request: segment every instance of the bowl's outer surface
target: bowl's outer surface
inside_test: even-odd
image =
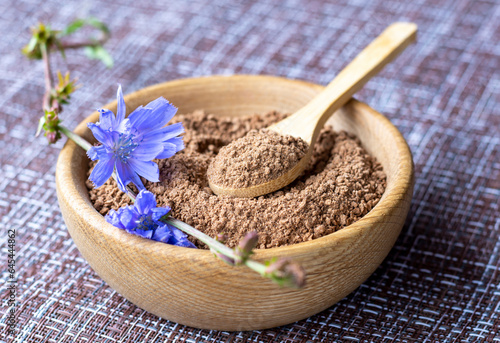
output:
[[[244,267],[231,267],[218,260],[208,251],[176,247],[133,236],[108,224],[91,204],[85,184],[88,160],[83,150],[69,141],[60,153],[56,172],[57,194],[64,220],[75,243],[84,257],[98,274],[114,289],[137,306],[169,320],[198,328],[224,330],[252,330],[273,327],[297,321],[326,309],[350,293],[369,277],[390,251],[404,223],[410,204],[414,182],[412,157],[406,142],[397,129],[383,116],[366,105],[352,99],[345,107],[336,113],[329,121],[337,130],[343,129],[356,134],[367,150],[381,162],[388,177],[387,188],[380,202],[365,217],[349,226],[325,237],[294,245],[257,251],[253,258],[262,262],[274,256],[287,256],[302,264],[307,273],[307,286],[300,290],[282,288]],[[215,114],[235,116],[276,110],[284,112],[293,112],[309,101],[323,88],[309,83],[268,76],[217,76],[173,81],[149,87],[124,97],[129,111],[162,95],[179,108],[179,113],[187,113],[200,108]],[[99,119],[96,111],[76,128],[75,132],[92,141],[92,136],[85,123]],[[103,107],[116,111],[116,101]]]

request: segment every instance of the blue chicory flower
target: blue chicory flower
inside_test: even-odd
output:
[[[154,195],[150,192],[146,190],[142,190],[136,198],[134,205],[121,208],[117,211],[111,209],[105,217],[106,221],[114,226],[136,235],[153,240],[183,247],[196,248],[194,244],[187,239],[187,235],[173,226],[159,221],[164,216],[170,212],[170,207],[157,207],[157,203]]]
[[[125,103],[120,85],[117,92],[117,111],[116,116],[110,111],[106,109],[100,109],[99,123],[89,123],[88,126],[101,145],[92,147],[87,153],[90,159],[98,161],[89,178],[94,183],[95,187],[101,187],[115,170],[117,177],[117,183],[120,190],[126,192],[126,185],[131,182],[135,184],[139,190],[145,189],[139,175],[150,181],[159,182],[159,172],[158,165],[151,161],[156,158],[161,159],[168,158],[184,148],[183,138],[178,136],[183,133],[184,129],[181,123],[165,126],[175,114],[178,109],[161,97],[144,106],[140,106],[125,119]]]

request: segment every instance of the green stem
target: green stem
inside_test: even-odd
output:
[[[235,260],[237,257],[232,249],[228,247],[211,237],[197,230],[191,226],[177,219],[170,217],[169,216],[166,220],[167,223],[172,225],[183,231],[188,234],[198,239],[202,242],[206,244],[210,249],[214,251],[222,254]],[[250,259],[246,259],[243,264],[263,276],[264,276],[265,272],[266,266],[256,261]]]
[[[265,276],[265,271],[267,267],[263,264],[256,261],[252,260],[248,258],[245,262],[245,265],[249,268],[260,274],[261,276]]]
[[[79,146],[83,148],[86,152],[87,151],[93,146],[83,138],[68,129],[62,125],[58,125],[59,131],[65,135]]]
[[[177,219],[170,217],[166,218],[166,222],[178,228],[188,234],[198,239],[205,244],[215,251],[223,254],[229,257],[233,258],[235,257],[234,253],[232,249],[219,242],[213,238],[197,230],[191,226]]]
[[[45,87],[45,92],[43,100],[43,109],[50,110],[50,97],[51,99],[50,93],[52,90],[52,86],[53,82],[52,77],[50,65],[49,54],[49,52],[45,43],[41,44],[40,43],[40,48],[44,65]]]

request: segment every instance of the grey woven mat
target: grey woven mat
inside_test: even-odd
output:
[[[459,0],[253,1],[235,0],[159,1],[70,1],[0,0],[0,156],[1,160],[0,201],[2,256],[2,277],[0,321],[0,342],[14,341],[14,337],[6,335],[8,314],[7,261],[7,228],[16,229],[17,270],[18,284],[15,342],[415,342],[500,342],[500,229],[499,210],[500,188],[500,3],[494,0],[476,1]],[[123,84],[126,94],[152,84],[183,77],[217,74],[270,74],[325,84],[367,44],[391,22],[405,20],[419,24],[419,40],[364,87],[357,97],[389,117],[405,136],[415,157],[416,187],[408,220],[393,250],[373,275],[358,289],[331,308],[300,322],[264,331],[227,333],[194,329],[164,320],[135,307],[103,282],[80,255],[66,229],[57,204],[54,181],[55,162],[63,142],[50,146],[33,136],[44,89],[42,63],[26,60],[19,51],[29,38],[29,28],[39,21],[52,23],[54,28],[62,28],[74,18],[92,15],[108,23],[113,36],[106,45],[115,60],[115,68],[107,69],[97,61],[90,61],[79,52],[68,51],[67,61],[55,57],[54,66],[72,71],[82,84],[64,115],[66,126],[73,127],[96,108],[113,99],[117,83]]]

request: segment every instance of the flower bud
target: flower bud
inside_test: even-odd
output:
[[[258,234],[255,230],[246,234],[244,238],[240,241],[238,247],[235,248],[235,263],[238,265],[244,263],[249,257],[253,252],[252,250],[256,247],[258,240]]]
[[[292,262],[287,265],[285,269],[289,276],[289,281],[291,285],[295,287],[300,288],[304,287],[306,282],[306,274],[304,269],[299,264]]]
[[[306,278],[306,274],[303,268],[298,264],[294,262],[288,258],[281,258],[276,261],[272,263],[266,268],[265,272],[269,277],[277,282],[281,285],[286,285],[298,288],[301,288],[305,286]]]
[[[58,139],[57,138],[57,133],[55,132],[47,132],[46,135],[47,139],[50,144],[52,144],[56,143]]]
[[[248,233],[247,233],[244,238],[240,241],[238,247],[241,251],[242,253],[247,254],[251,254],[253,249],[256,247],[258,240],[258,234],[256,231],[252,231]]]

